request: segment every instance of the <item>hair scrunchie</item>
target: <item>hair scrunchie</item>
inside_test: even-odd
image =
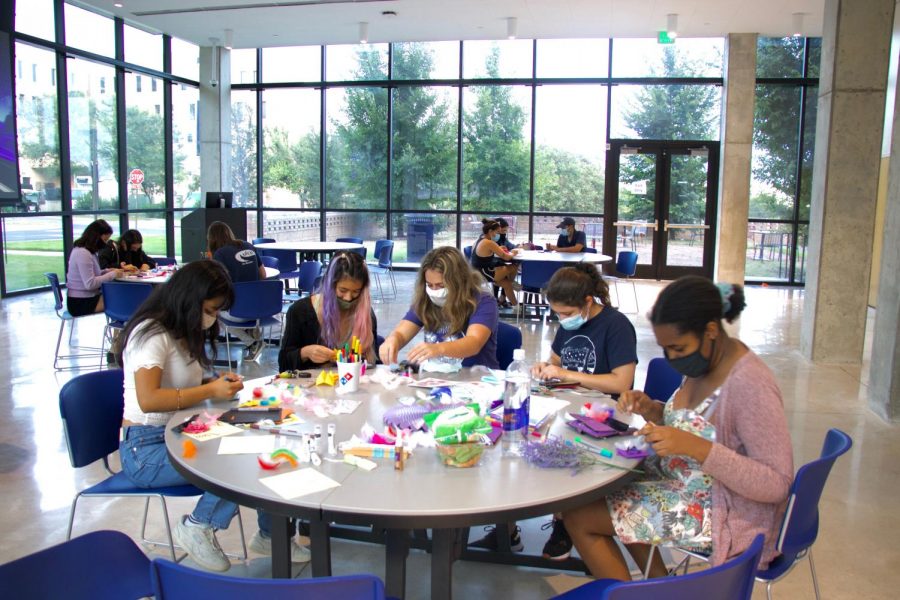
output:
[[[731,299],[734,293],[734,284],[726,282],[721,282],[716,284],[719,290],[723,303],[723,307],[722,312],[723,316],[729,313],[731,309]]]

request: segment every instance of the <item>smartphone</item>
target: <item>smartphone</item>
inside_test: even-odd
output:
[[[198,419],[200,415],[198,414],[194,414],[189,418],[181,423],[171,428],[171,431],[175,433],[182,433],[185,428],[191,423]]]
[[[629,430],[630,426],[623,422],[610,417],[605,420],[604,423],[614,430],[621,432],[625,432]]]

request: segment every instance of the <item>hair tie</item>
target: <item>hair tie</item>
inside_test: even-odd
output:
[[[731,299],[734,293],[734,284],[726,282],[722,282],[717,284],[716,284],[721,296],[723,303],[722,313],[724,317],[731,309]]]

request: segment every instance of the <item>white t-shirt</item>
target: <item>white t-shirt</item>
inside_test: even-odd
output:
[[[148,336],[137,337],[151,322],[147,321],[142,323],[131,333],[123,355],[124,387],[124,419],[145,425],[164,426],[172,415],[172,412],[152,413],[143,412],[138,404],[134,374],[138,369],[160,367],[162,371],[161,388],[184,388],[202,385],[203,370],[199,363],[191,358],[183,343],[175,340],[169,332],[154,333]]]

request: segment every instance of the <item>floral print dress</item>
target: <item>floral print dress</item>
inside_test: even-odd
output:
[[[692,458],[680,455],[663,457],[651,455],[644,462],[645,475],[642,480],[630,483],[606,498],[615,532],[623,543],[674,544],[694,551],[708,553],[712,550],[711,519],[711,492],[712,478],[701,470],[700,464]],[[715,429],[708,419],[720,394],[717,390],[694,409],[673,409],[671,400],[666,403],[664,410],[664,425],[690,432],[715,442]]]

